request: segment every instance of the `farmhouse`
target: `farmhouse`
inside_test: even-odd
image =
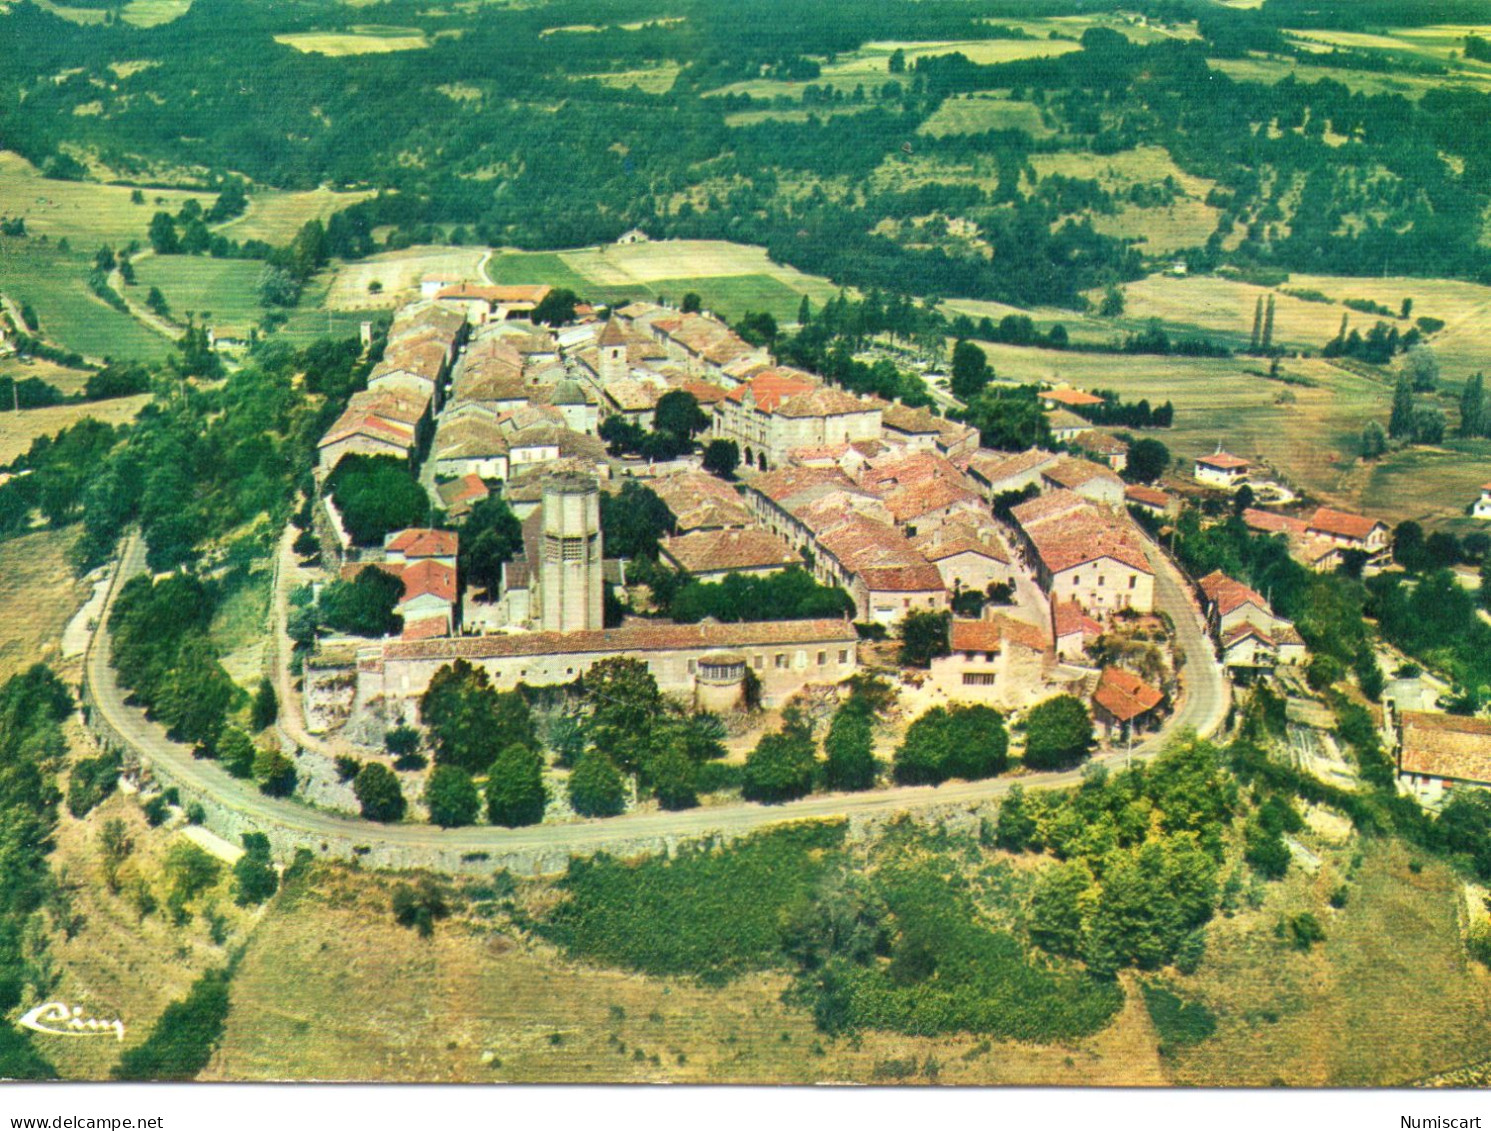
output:
[[[1141,543],[1141,536],[1129,520],[1064,488],[1013,507],[1011,514],[1022,540],[1021,553],[1052,602],[1072,602],[1087,613],[1101,620],[1122,609],[1152,612],[1154,577]]]
[[[1102,397],[1065,386],[1041,391],[1038,397],[1046,409],[1095,407],[1104,403]]]
[[[1271,672],[1277,665],[1297,665],[1306,661],[1305,644],[1291,622],[1274,614],[1267,600],[1251,588],[1219,571],[1214,571],[1197,581],[1203,610],[1210,628],[1218,642],[1222,659],[1228,668],[1239,673]]]
[[[1056,443],[1065,444],[1071,442],[1076,437],[1091,428],[1090,422],[1067,409],[1057,408],[1046,413],[1046,419]]]
[[[394,610],[404,621],[403,639],[426,639],[432,636],[450,635],[459,624],[456,608],[457,594],[457,575],[455,567],[433,558],[426,558],[404,567],[400,575],[404,588],[401,599]]]
[[[1073,602],[1055,602],[1051,609],[1054,645],[1057,655],[1065,660],[1078,660],[1084,657],[1090,644],[1103,634],[1103,625],[1089,616]]]
[[[1194,478],[1198,484],[1224,490],[1233,490],[1247,482],[1251,464],[1247,460],[1224,452],[1219,448],[1216,453],[1196,458],[1194,469]]]
[[[1389,701],[1384,718],[1389,745],[1397,766],[1399,789],[1430,805],[1438,805],[1456,788],[1470,787],[1491,788],[1491,720],[1427,712],[1402,710]]]
[[[925,559],[936,566],[945,586],[950,592],[967,591],[985,593],[992,584],[1010,582],[1012,578],[1009,558],[992,530],[961,522],[944,524],[935,531],[915,537],[912,544]]]
[[[546,285],[495,286],[460,283],[438,289],[434,295],[435,301],[445,308],[460,313],[469,324],[480,324],[489,321],[502,321],[518,316],[530,314],[553,289]]]
[[[1472,516],[1479,519],[1491,519],[1491,483],[1481,485],[1479,498],[1473,503],[1471,511]]]
[[[333,470],[344,456],[355,453],[373,456],[388,455],[413,460],[428,422],[430,400],[385,389],[354,393],[343,413],[331,426],[318,443],[318,470],[323,476]]]
[[[889,442],[901,445],[909,451],[933,450],[950,460],[957,461],[972,455],[978,446],[978,432],[974,428],[937,416],[924,408],[911,408],[896,401],[884,405],[882,409],[883,436]]]
[[[1173,518],[1178,510],[1176,500],[1165,491],[1141,484],[1135,484],[1125,487],[1124,500],[1128,507],[1137,509],[1155,517],[1164,519]]]
[[[490,490],[480,476],[473,474],[468,474],[456,478],[437,483],[437,493],[447,517],[455,522],[465,518],[476,504],[490,495]]]
[[[1159,711],[1165,700],[1164,692],[1148,684],[1138,676],[1122,668],[1108,667],[1103,670],[1092,696],[1094,719],[1110,741],[1116,737],[1124,738],[1151,728],[1156,723]]]
[[[1090,429],[1085,429],[1074,436],[1069,441],[1070,445],[1108,466],[1112,471],[1121,473],[1126,469],[1128,461],[1129,444],[1105,433]]]
[[[1042,483],[1042,472],[1062,458],[1058,453],[1033,448],[1014,455],[980,449],[969,459],[968,474],[973,483],[980,488],[991,503],[1001,496],[1019,492],[1033,486],[1040,487]]]
[[[1124,499],[1124,484],[1108,467],[1079,457],[1065,456],[1041,470],[1041,479],[1046,488],[1067,489],[1086,499],[1112,507],[1122,506]]]
[[[1386,523],[1369,517],[1322,507],[1314,513],[1307,526],[1307,534],[1325,540],[1343,549],[1360,551],[1372,558],[1385,553],[1389,544],[1389,529]]]

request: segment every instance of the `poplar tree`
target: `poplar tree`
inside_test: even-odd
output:
[[[1413,396],[1410,381],[1406,375],[1401,375],[1396,385],[1388,428],[1389,435],[1394,438],[1402,438],[1410,436],[1413,430]]]

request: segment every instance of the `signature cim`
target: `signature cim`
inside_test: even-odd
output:
[[[123,1041],[125,1036],[125,1026],[121,1019],[105,1020],[84,1016],[83,1007],[52,1001],[36,1006],[19,1019],[19,1025],[38,1032],[66,1036],[81,1036],[114,1035],[118,1041]]]

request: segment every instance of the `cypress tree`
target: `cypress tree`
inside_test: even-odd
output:
[[[1388,429],[1389,435],[1394,438],[1401,438],[1411,436],[1413,431],[1413,398],[1411,385],[1406,375],[1400,376],[1395,390]]]
[[[1467,437],[1482,436],[1486,430],[1486,400],[1483,375],[1478,372],[1468,380],[1462,391],[1461,406],[1460,434]]]
[[[1260,294],[1256,303],[1251,335],[1250,352],[1255,354],[1259,352],[1261,341],[1261,330],[1263,314],[1263,298]]]
[[[1266,352],[1272,349],[1272,340],[1275,306],[1275,298],[1271,293],[1268,297],[1266,308],[1262,340],[1262,349]]]

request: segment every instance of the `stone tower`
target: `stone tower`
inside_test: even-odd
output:
[[[540,628],[548,633],[603,629],[603,588],[602,547],[598,482],[583,475],[557,475],[544,483],[541,516],[542,557],[539,580]]]
[[[607,384],[627,378],[630,370],[627,346],[627,337],[621,326],[614,318],[609,318],[600,337],[598,344],[600,355],[600,377],[603,384]]]

